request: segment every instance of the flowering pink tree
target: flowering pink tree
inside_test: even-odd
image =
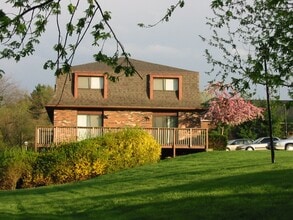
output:
[[[209,107],[208,111],[205,115],[205,118],[210,119],[217,125],[222,126],[222,135],[224,131],[223,129],[224,125],[229,125],[233,126],[241,124],[244,122],[252,120],[261,117],[262,119],[264,109],[255,106],[248,101],[241,97],[239,93],[230,85],[226,85],[219,83],[213,83],[208,86],[207,91],[213,97],[209,102]]]

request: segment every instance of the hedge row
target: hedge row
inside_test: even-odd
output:
[[[209,148],[214,149],[212,150],[217,150],[221,151],[226,150],[227,142],[227,137],[223,135],[215,134],[211,134],[210,132],[209,137]]]
[[[57,147],[47,149],[45,152],[35,152],[25,151],[15,148],[3,150],[0,151],[0,189],[5,189],[28,188],[53,184],[58,184],[88,179],[93,177],[112,172],[149,163],[157,162],[160,158],[161,151],[161,147],[151,135],[140,129],[127,129],[114,133],[108,133],[103,136],[78,142],[64,144]]]

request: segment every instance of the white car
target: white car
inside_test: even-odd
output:
[[[250,144],[241,145],[236,148],[236,150],[246,150],[250,151],[257,150],[264,150],[268,149],[268,145],[270,141],[270,137],[262,137],[260,138],[259,138],[254,141]],[[277,137],[273,137],[273,141],[277,141],[281,139]]]
[[[284,139],[277,141],[274,142],[274,149],[279,150],[285,150],[292,151],[293,149],[293,137],[291,137],[287,139]]]
[[[253,141],[252,140],[243,138],[244,139],[238,139],[230,140],[227,142],[226,151],[229,151],[236,150],[236,148],[240,145],[247,144],[251,144]]]

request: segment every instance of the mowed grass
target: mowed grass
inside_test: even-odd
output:
[[[86,181],[75,183],[31,189],[10,191],[0,191],[0,219],[141,219],[282,219],[293,219],[293,152],[276,151],[276,164],[271,164],[270,151],[256,151],[252,152],[242,151],[235,152],[205,152],[163,160],[157,164],[149,165],[102,176]]]

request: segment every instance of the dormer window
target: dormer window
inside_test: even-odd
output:
[[[86,92],[90,94],[93,94],[99,90],[101,91],[104,98],[105,99],[107,98],[108,94],[108,85],[106,77],[106,75],[102,73],[92,72],[75,72],[74,75],[74,81],[73,79],[74,88],[73,93],[75,98],[79,97],[78,96],[79,90],[81,91],[79,92]]]
[[[182,76],[180,75],[173,75],[155,74],[150,74],[149,77],[149,96],[151,100],[154,99],[154,93],[156,92],[165,91],[169,93],[168,91],[172,91],[176,93],[177,95],[178,100],[182,100]]]
[[[173,91],[178,91],[178,78],[154,78],[154,90]]]
[[[103,89],[104,87],[104,77],[99,77],[83,76],[79,76],[78,79],[78,88],[81,89]]]

